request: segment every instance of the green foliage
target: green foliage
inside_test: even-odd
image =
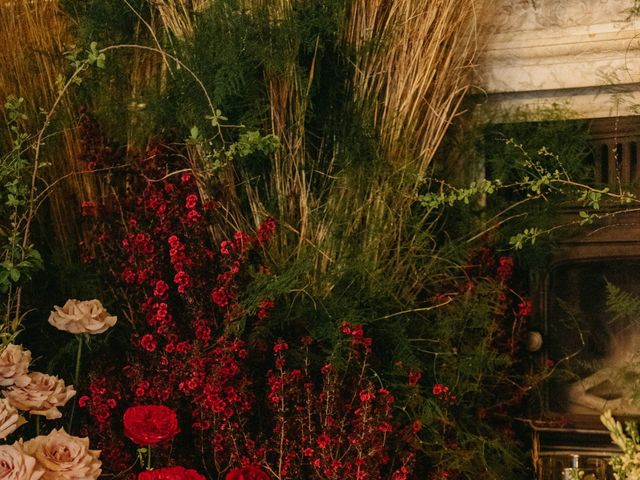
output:
[[[626,325],[632,325],[638,323],[640,316],[640,297],[630,292],[624,291],[619,287],[607,281],[606,283],[607,295],[607,311],[612,314],[611,322],[622,322]]]
[[[4,307],[1,334],[15,335],[24,317],[22,298],[23,287],[27,286],[34,273],[43,268],[43,258],[32,242],[32,226],[38,209],[47,196],[49,188],[42,188],[40,181],[40,170],[50,165],[42,157],[46,136],[62,99],[70,88],[81,83],[82,79],[81,74],[93,65],[104,69],[106,56],[104,51],[98,50],[97,43],[93,42],[85,53],[75,52],[67,54],[71,70],[66,76],[60,75],[57,78],[58,91],[49,111],[41,110],[44,119],[39,129],[32,136],[27,132],[23,125],[27,118],[24,112],[24,99],[11,96],[6,97],[3,111],[11,142],[9,151],[0,157],[0,290]]]
[[[586,122],[562,120],[563,112],[558,109],[539,113],[546,116],[548,120],[537,122],[523,121],[526,117],[512,119],[513,123],[496,124],[488,126],[484,135],[481,139],[478,148],[485,153],[489,178],[499,178],[505,183],[520,179],[529,174],[530,168],[526,158],[539,158],[540,167],[547,171],[553,171],[559,167],[557,160],[561,158],[561,168],[564,174],[578,182],[588,182],[593,176],[592,166],[585,162],[589,152],[588,141],[588,126]]]
[[[127,43],[136,35],[139,19],[134,11],[126,6],[122,1],[116,2],[97,0],[63,0],[61,3],[64,9],[74,18],[83,20],[75,23],[77,29],[76,37],[81,45],[87,39],[105,45]],[[132,0],[128,3],[146,19],[150,20],[150,11],[148,2],[141,0]]]
[[[526,387],[522,375],[502,341],[515,328],[496,292],[503,287],[486,273],[472,280],[466,265],[473,250],[495,231],[495,249],[539,247],[553,227],[552,208],[537,199],[564,197],[571,189],[568,182],[587,178],[583,125],[555,121],[490,127],[476,148],[487,156],[487,175],[466,186],[426,185],[416,204],[408,186],[420,183],[409,161],[402,167],[380,155],[371,112],[375,105],[355,105],[348,88],[353,74],[351,58],[340,37],[348,1],[292,2],[291,10],[279,11],[234,0],[215,0],[196,16],[193,34],[180,40],[160,28],[152,39],[132,10],[116,0],[85,1],[67,0],[64,5],[78,18],[84,44],[138,43],[161,47],[176,55],[195,73],[213,99],[213,113],[195,78],[168,58],[159,84],[141,82],[132,88],[132,53],[118,52],[104,74],[83,80],[86,102],[98,112],[111,137],[125,143],[135,123],[139,144],[156,135],[184,142],[199,158],[197,174],[207,178],[207,192],[215,197],[221,188],[218,175],[233,185],[233,195],[223,199],[234,223],[232,207],[246,213],[252,196],[240,188],[247,183],[264,198],[257,211],[266,210],[280,221],[278,244],[269,248],[271,276],[258,276],[241,298],[246,314],[231,329],[262,347],[280,336],[295,340],[309,333],[323,345],[322,359],[340,357],[337,327],[343,321],[364,325],[366,333],[374,338],[376,372],[400,392],[398,415],[421,419],[428,427],[423,434],[424,469],[452,469],[469,478],[526,478],[518,445],[501,432],[512,427],[503,393],[514,385]],[[436,383],[448,384],[458,397],[458,403],[442,404],[431,391]],[[277,307],[267,321],[251,322],[263,298],[274,298]],[[295,176],[304,186],[282,201],[275,187]],[[582,199],[585,207],[596,208],[608,192],[594,188]],[[405,384],[408,370],[422,371],[424,380],[415,389]],[[130,2],[144,20],[150,19],[149,2]],[[308,200],[309,217],[298,218],[293,207]],[[500,410],[486,422],[477,417],[486,408]],[[321,243],[304,233],[319,224]],[[88,59],[100,65],[100,51],[92,46]],[[141,109],[126,110],[134,90]],[[578,221],[592,220],[593,213],[586,210]],[[281,139],[267,133],[274,123]],[[271,118],[271,106],[283,118]],[[291,166],[290,171],[277,171],[281,165]],[[385,213],[377,217],[372,204]],[[387,243],[371,240],[390,237]],[[289,162],[275,163],[284,156]]]
[[[427,192],[418,198],[424,208],[430,209],[439,208],[444,205],[452,206],[458,202],[462,202],[466,205],[469,205],[471,199],[478,200],[482,195],[493,194],[503,183],[499,180],[493,181],[484,179],[477,182],[471,182],[469,186],[465,188],[450,187],[443,184],[439,192]]]
[[[25,156],[31,137],[21,129],[21,122],[27,118],[23,111],[24,99],[10,96],[6,100],[4,107],[6,121],[11,134],[12,147],[11,151],[0,158],[0,219],[0,255],[2,260],[0,264],[0,292],[6,295],[12,287],[20,286],[30,279],[34,272],[42,268],[42,259],[39,253],[32,244],[24,242],[24,227],[31,200],[30,196],[32,189],[31,184],[32,162]]]

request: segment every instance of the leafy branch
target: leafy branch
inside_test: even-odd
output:
[[[520,165],[524,171],[520,178],[508,183],[498,179],[484,179],[473,182],[467,187],[463,188],[452,186],[440,181],[438,191],[426,193],[417,198],[422,206],[431,211],[460,204],[468,205],[475,201],[479,205],[492,196],[509,193],[511,198],[515,197],[520,199],[496,213],[488,222],[488,230],[474,236],[474,239],[499,225],[526,214],[512,214],[515,208],[522,208],[529,203],[542,201],[547,202],[553,197],[559,197],[567,203],[582,207],[573,220],[548,228],[529,226],[509,239],[509,245],[517,250],[534,244],[538,238],[559,229],[574,225],[585,225],[604,218],[640,210],[640,200],[630,191],[611,192],[607,187],[598,188],[573,180],[563,167],[561,159],[544,147],[537,150],[535,159],[521,144],[516,143],[512,138],[505,142],[514,147],[521,154]],[[605,203],[607,207],[619,206],[603,210]]]

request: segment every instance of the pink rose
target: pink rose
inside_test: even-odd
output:
[[[63,307],[55,306],[49,317],[49,323],[60,330],[66,331],[75,334],[87,333],[88,334],[99,334],[104,332],[115,324],[117,320],[117,316],[112,316],[105,310],[100,301],[95,299],[86,301],[80,301],[73,299],[69,299]]]
[[[37,466],[35,458],[25,453],[18,443],[13,445],[0,445],[0,478],[7,480],[38,480],[43,476],[44,472],[41,468]]]
[[[39,436],[22,444],[24,451],[35,458],[38,466],[45,470],[42,480],[95,480],[101,475],[101,463],[99,459],[100,451],[89,449],[89,438],[82,438],[69,435],[62,428],[58,430],[53,430],[46,436]]]
[[[46,416],[47,419],[61,418],[62,414],[57,407],[65,405],[69,399],[77,393],[72,386],[65,386],[65,382],[57,377],[38,372],[33,372],[28,375],[31,380],[27,385],[21,387],[15,386],[5,392],[5,396],[13,406],[20,410],[28,411],[32,414]]]
[[[5,387],[14,385],[21,386],[28,384],[30,380],[27,375],[29,365],[31,361],[31,352],[25,349],[20,345],[8,344],[0,352],[0,386]]]

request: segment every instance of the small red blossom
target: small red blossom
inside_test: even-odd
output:
[[[269,217],[259,226],[257,233],[257,239],[259,244],[262,245],[266,243],[271,237],[274,233],[276,228],[276,223],[274,219]]]
[[[408,379],[409,385],[413,386],[417,385],[420,380],[422,377],[422,373],[417,371],[410,371],[409,373],[409,377]]]
[[[383,422],[378,426],[378,430],[383,433],[388,433],[392,432],[393,429],[391,424],[388,422]]]
[[[359,395],[360,400],[363,402],[369,402],[375,399],[375,394],[368,390],[362,390]]]
[[[211,292],[211,299],[217,306],[221,307],[225,307],[229,304],[230,296],[226,291],[224,287],[220,287]]]
[[[441,400],[447,402],[452,403],[456,403],[457,399],[456,395],[451,392],[448,386],[439,383],[434,385],[433,390],[433,394]]]
[[[190,210],[195,208],[198,202],[198,198],[195,194],[191,194],[187,196],[185,204],[185,207]]]
[[[97,206],[95,202],[88,201],[84,201],[81,205],[82,210],[81,215],[84,217],[95,217],[97,214]]]
[[[161,297],[168,291],[169,287],[167,283],[162,280],[160,280],[156,282],[154,290],[154,296],[159,297]]]
[[[499,281],[503,282],[507,282],[511,278],[513,271],[513,264],[514,266],[513,258],[504,256],[499,257],[499,265],[497,269],[497,277]]]
[[[523,317],[530,316],[532,312],[532,303],[530,299],[523,299],[518,305],[518,311],[516,315],[519,317]]]
[[[319,448],[324,449],[328,447],[331,443],[331,439],[328,435],[323,433],[324,434],[319,435],[317,439],[317,443]]]
[[[351,328],[347,321],[343,321],[341,325],[342,334],[343,333],[346,335],[350,335],[351,333]]]
[[[233,242],[226,240],[225,240],[221,242],[220,247],[220,253],[223,255],[227,256],[231,254],[231,250],[229,249],[233,248]]]
[[[157,346],[157,342],[151,334],[146,334],[141,338],[140,343],[140,345],[146,350],[150,352],[152,352],[156,350]]]
[[[273,300],[269,299],[265,299],[260,303],[259,310],[257,314],[257,315],[260,320],[262,320],[268,317],[271,311],[274,307],[274,303]]]
[[[281,340],[274,345],[273,349],[274,353],[277,353],[288,350],[289,347],[287,343]]]
[[[190,210],[187,215],[187,220],[190,222],[198,222],[202,219],[202,215],[194,209],[195,210]]]

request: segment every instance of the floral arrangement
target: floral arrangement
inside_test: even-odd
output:
[[[19,480],[97,479],[103,470],[99,451],[90,449],[88,437],[81,438],[71,435],[62,428],[54,428],[46,435],[39,435],[29,440],[18,439],[14,444],[0,445],[0,477]],[[30,372],[31,352],[20,345],[10,343],[3,346],[0,355],[0,384],[4,397],[0,401],[0,439],[5,439],[27,421],[17,411],[27,412],[32,416],[42,416],[49,420],[58,419],[63,416],[59,408],[64,406],[77,394],[73,386],[66,386],[63,380],[58,377],[39,372]],[[58,329],[81,335],[102,333],[115,324],[118,318],[109,315],[98,300],[81,301],[69,300],[63,308],[55,307],[49,318],[49,322]]]
[[[606,411],[600,418],[604,426],[609,430],[612,441],[621,449],[623,454],[612,456],[609,462],[612,468],[616,480],[640,480],[640,436],[636,422],[627,422],[624,428],[620,422],[614,419],[611,411]]]
[[[83,211],[91,236],[84,243],[84,261],[112,275],[107,282],[127,303],[123,307],[132,324],[127,357],[117,357],[110,352],[99,360],[100,370],[90,373],[88,390],[80,396],[79,404],[91,420],[83,427],[103,452],[103,462],[114,472],[128,470],[136,462],[127,439],[152,456],[146,468],[176,463],[218,472],[232,479],[295,478],[379,478],[406,479],[411,473],[419,426],[397,423],[394,395],[377,382],[369,365],[373,347],[362,326],[343,323],[339,328],[344,363],[327,363],[319,370],[312,369],[312,358],[322,346],[303,334],[296,348],[281,339],[268,348],[268,339],[254,339],[253,349],[235,333],[241,328],[248,332],[263,325],[275,305],[271,297],[242,298],[242,289],[250,279],[269,279],[271,273],[262,261],[262,251],[277,227],[274,220],[267,217],[253,233],[236,230],[230,238],[217,239],[213,231],[225,210],[213,200],[205,200],[200,194],[196,178],[188,170],[171,176],[167,170],[180,171],[182,157],[166,147],[153,147],[133,159],[127,170],[119,170],[126,182],[121,184],[115,175],[109,175],[109,190],[114,193],[101,204],[83,204]],[[92,168],[105,168],[118,161],[118,155],[105,155],[103,148],[88,146],[85,159]],[[140,478],[163,478],[172,471],[158,469],[142,473]]]

